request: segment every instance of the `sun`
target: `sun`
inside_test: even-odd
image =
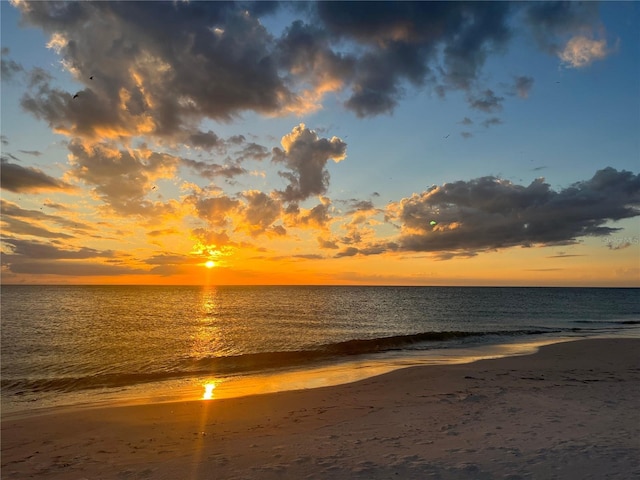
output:
[[[205,262],[205,264],[206,268],[210,269],[216,266],[215,261],[209,260]]]

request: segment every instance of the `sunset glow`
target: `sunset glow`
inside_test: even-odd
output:
[[[250,5],[234,2],[86,2],[62,4],[2,1],[2,282],[6,284],[206,284],[640,286],[639,89],[640,53],[634,19],[640,19],[638,2],[563,3],[558,11],[536,2],[467,3],[453,2],[377,2],[375,10],[365,3],[321,2],[298,8],[291,2]]]

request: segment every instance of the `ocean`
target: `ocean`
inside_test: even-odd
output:
[[[205,287],[183,286],[18,286],[1,286],[1,390],[3,414],[61,405],[96,405],[102,402],[161,401],[179,398],[211,398],[294,388],[305,388],[345,382],[401,367],[433,363],[448,363],[528,352],[534,346],[567,339],[595,336],[640,336],[640,290],[619,288],[381,287],[323,286],[251,286]]]

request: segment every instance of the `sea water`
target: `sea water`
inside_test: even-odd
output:
[[[488,357],[522,351],[509,346],[549,343],[561,339],[601,335],[638,336],[640,327],[640,298],[638,289],[564,288],[281,286],[219,287],[168,286],[11,286],[1,286],[1,376],[3,413],[41,407],[153,396],[157,399],[172,398],[184,389],[235,381],[235,385],[262,384],[262,391],[308,387],[346,381],[404,366]]]

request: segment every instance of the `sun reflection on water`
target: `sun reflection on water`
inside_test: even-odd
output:
[[[211,382],[203,384],[204,392],[202,398],[204,400],[209,400],[214,398],[214,391],[216,387],[216,383],[214,382]]]

